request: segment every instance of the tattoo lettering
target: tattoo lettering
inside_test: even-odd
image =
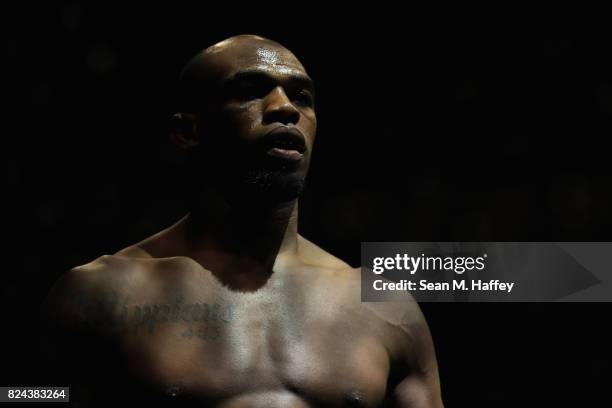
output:
[[[182,337],[187,338],[192,338],[196,337],[205,340],[215,340],[220,337],[220,330],[219,326],[213,325],[203,325],[195,329],[190,326],[186,331],[182,333]]]
[[[182,304],[178,303],[173,305],[163,304],[146,304],[133,306],[132,319],[137,331],[139,327],[146,327],[150,334],[154,333],[155,325],[159,323],[175,323],[179,322],[206,323],[222,323],[227,324],[232,320],[233,312],[231,305],[226,305],[202,303]]]
[[[194,323],[195,329],[190,326],[181,336],[187,338],[195,337],[207,340],[214,340],[220,337],[221,326],[229,323],[233,320],[235,313],[233,306],[207,302],[185,303],[179,302],[172,304],[129,304],[126,299],[120,299],[115,293],[103,300],[93,299],[83,295],[76,295],[67,303],[66,310],[72,320],[88,328],[112,330],[131,329],[136,334],[144,332],[153,335],[157,326],[165,324]]]

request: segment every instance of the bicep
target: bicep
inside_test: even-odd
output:
[[[400,368],[393,375],[394,388],[389,390],[391,399],[400,407],[421,408],[443,408],[437,361],[432,337],[428,326],[418,304],[408,292],[400,292],[394,302],[383,302],[368,304],[369,308],[386,322],[397,329],[392,337],[391,356],[393,362]]]
[[[405,378],[394,389],[395,398],[400,407],[421,408],[443,408],[438,367],[434,345],[428,325],[417,304],[415,304],[413,309],[404,315],[401,326],[406,336],[406,343],[410,344],[404,357],[404,362],[411,367]]]
[[[394,397],[398,407],[407,408],[443,408],[437,369],[424,375],[414,374],[404,378],[395,388],[394,393]]]
[[[88,390],[89,388],[88,379],[84,370],[86,351],[84,345],[89,344],[88,339],[89,333],[83,325],[83,317],[78,302],[79,298],[86,295],[87,283],[79,273],[72,270],[62,275],[50,289],[40,306],[39,314],[40,322],[39,349],[41,354],[42,374],[47,384],[56,384],[70,387],[70,406],[89,406]]]

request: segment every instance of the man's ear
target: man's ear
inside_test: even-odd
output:
[[[172,143],[180,149],[185,150],[192,149],[200,143],[199,136],[197,119],[194,114],[186,113],[177,113],[172,116],[170,124],[169,137]]]

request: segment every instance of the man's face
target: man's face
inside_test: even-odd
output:
[[[206,57],[213,93],[202,121],[205,129],[202,139],[206,141],[203,151],[204,159],[214,163],[220,181],[225,184],[225,189],[238,194],[254,194],[276,201],[290,201],[301,193],[309,165],[316,129],[316,117],[314,109],[314,91],[312,82],[301,63],[287,50],[273,43],[250,39],[227,45],[221,44],[218,49],[213,48]]]

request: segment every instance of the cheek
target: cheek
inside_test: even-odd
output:
[[[308,120],[308,124],[312,129],[314,131],[316,131],[317,125],[317,121],[316,116],[312,115],[314,116],[308,117],[310,116],[306,116],[307,122]]]
[[[227,112],[226,117],[227,127],[237,134],[242,137],[248,136],[251,132],[259,126],[261,122],[261,114],[259,109],[253,105],[248,106],[236,107],[235,108]]]
[[[252,104],[245,106],[241,107],[235,110],[231,118],[234,128],[238,130],[244,137],[245,131],[249,133],[253,130],[257,128],[261,123],[261,112],[256,104]]]
[[[316,117],[308,118],[310,117],[305,117],[302,126],[305,135],[310,142],[310,145],[312,145],[314,141],[316,136],[317,124]]]
[[[303,122],[303,126],[308,128],[311,129],[316,130],[317,124],[317,119],[316,115],[312,109],[309,109],[301,112],[301,121]]]

